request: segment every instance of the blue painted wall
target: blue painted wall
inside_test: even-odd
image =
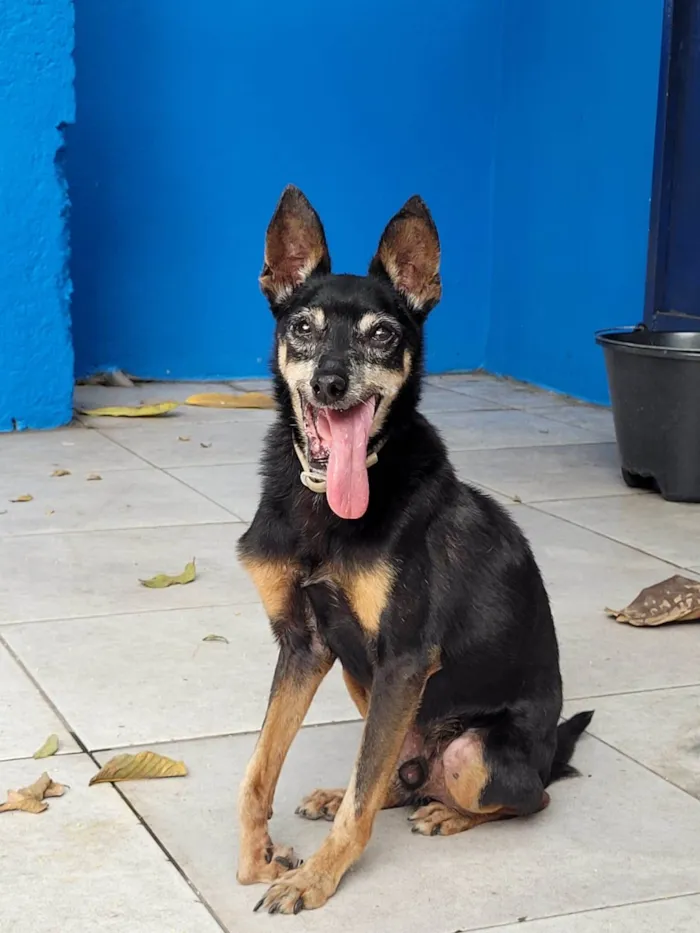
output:
[[[502,51],[503,72],[496,131],[491,321],[485,363],[489,369],[595,401],[608,400],[602,354],[591,337],[595,329],[638,323],[642,319],[663,0],[508,0]]]
[[[61,180],[62,136],[59,127],[74,118],[73,73],[73,12],[71,0],[4,0],[0,7],[0,430],[54,427],[70,420],[72,412],[73,362],[68,304],[69,284],[66,274],[67,246],[65,235],[66,192]]]
[[[184,378],[255,375],[265,372],[272,322],[257,288],[264,230],[282,186],[291,180],[307,191],[326,223],[336,270],[363,271],[388,217],[416,190],[433,208],[443,239],[445,298],[429,324],[428,365],[434,371],[482,366],[597,401],[607,398],[602,357],[591,336],[598,327],[634,323],[641,318],[663,0],[302,0],[208,0],[122,0],[118,4],[76,0],[78,120],[69,132],[74,294],[73,317],[78,375],[117,366],[142,376]]]
[[[502,0],[266,0],[147,0],[121,0],[117,3],[76,0],[77,121],[69,135],[74,294],[73,317],[78,374],[114,367],[150,377],[246,376],[266,372],[272,321],[257,286],[265,228],[283,186],[291,181],[303,188],[324,218],[336,271],[364,271],[387,220],[413,192],[421,192],[433,209],[444,243],[445,300],[430,323],[429,360],[432,369],[467,368],[483,363],[488,322],[491,179]]]

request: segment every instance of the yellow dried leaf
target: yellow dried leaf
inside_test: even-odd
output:
[[[188,442],[192,439],[188,436],[182,436],[182,435],[178,437],[178,440],[182,442]]]
[[[91,416],[122,417],[150,417],[163,415],[168,413],[179,407],[181,403],[176,401],[164,401],[153,404],[145,404],[134,406],[121,406],[105,407],[93,409],[81,409],[80,414]]]
[[[193,582],[196,577],[196,568],[194,557],[185,567],[182,573],[174,576],[163,573],[156,575],[149,579],[138,581],[143,585],[150,588],[163,588],[177,584],[184,585]]]
[[[87,481],[100,481],[102,480],[102,476],[100,474],[96,473],[90,473],[86,478]]]
[[[224,643],[229,644],[229,640],[225,636],[214,634],[210,634],[201,639],[205,642],[220,642]]]
[[[70,471],[63,469],[57,469],[52,472],[51,477],[60,477],[67,476],[71,475]]]
[[[97,774],[90,779],[90,785],[101,783],[186,776],[188,772],[186,765],[181,761],[177,761],[150,751],[145,751],[135,754],[119,754],[106,763]]]
[[[33,758],[36,759],[40,759],[50,757],[56,754],[59,748],[59,737],[55,734],[51,734],[46,740],[42,746],[34,753]]]
[[[274,399],[270,395],[260,392],[246,392],[237,394],[229,393],[207,393],[190,396],[186,401],[187,405],[203,407],[234,409],[272,409],[276,407]]]
[[[6,802],[0,806],[0,812],[21,811],[37,814],[45,811],[49,807],[43,798],[62,796],[65,790],[64,786],[52,781],[47,773],[43,773],[40,778],[31,785],[16,791],[8,790]]]
[[[24,494],[10,500],[11,502],[16,503],[20,503],[33,501],[33,496],[29,494]]]
[[[700,620],[700,582],[678,575],[674,576],[642,590],[633,602],[621,610],[605,609],[606,613],[619,622],[639,627],[657,626],[667,623]]]

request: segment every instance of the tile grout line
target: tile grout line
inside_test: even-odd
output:
[[[696,897],[700,896],[700,888],[696,891],[690,891],[678,894],[664,895],[658,897],[636,901],[629,901],[586,908],[569,912],[528,917],[524,920],[512,920],[480,927],[462,928],[453,931],[449,933],[483,933],[487,931],[503,929],[517,923],[519,927],[525,928],[531,924],[584,915],[590,913],[598,913],[626,908]]]
[[[38,619],[18,620],[0,622],[0,638],[4,628],[25,625],[34,625],[48,623],[58,623],[65,624],[77,621],[83,621],[93,619],[110,619],[128,616],[146,615],[156,613],[168,613],[174,611],[198,611],[212,609],[244,609],[250,606],[260,606],[259,600],[249,602],[235,602],[213,603],[201,605],[173,606],[165,608],[144,608],[128,612],[121,611],[112,613],[93,613],[85,615],[50,617]]]

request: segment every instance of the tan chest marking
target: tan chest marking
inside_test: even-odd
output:
[[[288,613],[291,601],[292,591],[299,579],[299,570],[295,565],[285,561],[267,560],[256,558],[244,557],[241,561],[251,576],[259,594],[264,607],[271,621],[283,620]]]
[[[388,603],[396,578],[396,572],[388,562],[381,561],[371,567],[357,570],[343,570],[337,574],[337,579],[346,596],[355,615],[366,634],[374,637],[378,633],[382,614]]]

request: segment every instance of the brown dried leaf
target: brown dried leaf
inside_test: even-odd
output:
[[[37,814],[45,811],[49,807],[44,798],[62,796],[66,790],[63,785],[53,782],[47,773],[43,773],[40,778],[31,785],[16,791],[8,790],[6,802],[0,806],[0,812],[21,811]]]
[[[173,576],[163,573],[158,574],[149,579],[138,581],[143,585],[149,588],[165,588],[175,584],[185,585],[194,581],[196,577],[196,566],[195,557],[186,566],[181,574]]]
[[[97,774],[90,779],[90,786],[97,783],[118,782],[132,780],[165,778],[185,776],[189,773],[183,761],[177,761],[150,751],[144,751],[136,754],[119,754],[106,763]]]
[[[276,405],[274,400],[270,395],[260,392],[245,392],[236,394],[230,393],[208,393],[193,395],[186,399],[186,404],[194,406],[233,409],[274,409]]]
[[[10,500],[11,502],[16,503],[21,503],[33,501],[33,496],[29,494],[24,494]]]
[[[200,447],[206,449],[211,448],[212,446],[212,442],[200,442]]]
[[[52,756],[56,754],[59,748],[59,737],[55,734],[51,734],[46,740],[40,748],[34,753],[33,758],[36,759],[40,759]]]
[[[102,476],[100,474],[96,473],[90,473],[86,478],[87,481],[100,481],[102,480]]]
[[[192,439],[188,436],[180,435],[182,436],[178,436],[178,440],[182,442],[188,442]]]
[[[216,634],[209,634],[202,639],[202,641],[207,642],[220,642],[224,643],[229,644],[229,640],[224,636]]]
[[[620,611],[606,608],[605,612],[617,621],[639,627],[661,625],[667,623],[700,620],[700,582],[676,575],[642,590],[633,602]]]
[[[70,470],[61,469],[57,469],[52,472],[51,477],[62,477],[71,475]]]
[[[92,409],[81,409],[80,414],[91,416],[122,417],[151,417],[165,415],[179,407],[180,402],[174,401],[164,401],[153,404],[143,404],[135,406],[111,406]]]

